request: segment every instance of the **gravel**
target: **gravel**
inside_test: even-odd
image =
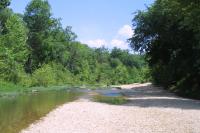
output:
[[[177,97],[159,88],[152,87],[152,85],[147,85],[141,84],[141,86],[137,84],[137,86],[131,85],[131,90],[129,85],[129,89],[119,90],[123,93],[129,98],[129,103],[119,106],[93,102],[87,99],[80,99],[77,101],[65,104],[52,111],[48,115],[43,118],[22,131],[22,133],[200,133],[200,101],[195,100],[191,100]]]

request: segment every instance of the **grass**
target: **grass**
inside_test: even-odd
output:
[[[96,94],[93,98],[94,101],[104,103],[112,104],[117,105],[121,105],[127,103],[127,100],[122,96],[113,97],[109,96],[97,95]]]
[[[0,79],[0,97],[5,97],[9,96],[18,95],[24,93],[34,92],[49,91],[54,91],[58,90],[57,91],[61,90],[72,89],[76,90],[77,89],[92,89],[90,90],[97,89],[106,89],[107,87],[108,86],[97,84],[92,84],[94,85],[86,84],[87,85],[79,84],[70,84],[54,86],[42,87],[44,86],[32,87],[24,87],[20,85],[8,82],[2,81]]]
[[[24,87],[20,85],[18,85],[11,83],[3,81],[0,81],[0,97],[17,95],[20,94],[27,92],[42,91],[58,90],[61,90],[66,89],[71,87],[62,86],[58,86],[44,87]]]
[[[14,83],[9,83],[4,81],[0,81],[0,92],[18,92],[24,90],[25,88],[19,85],[13,84]]]

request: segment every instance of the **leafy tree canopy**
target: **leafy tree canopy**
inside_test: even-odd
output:
[[[155,82],[158,84],[173,88],[180,93],[192,96],[197,97],[197,91],[199,94],[200,83],[199,85],[200,73],[200,22],[200,10],[199,6],[200,4],[198,0],[187,1],[185,0],[156,0],[154,4],[145,11],[139,11],[136,16],[133,20],[133,26],[137,28],[135,28],[135,33],[131,39],[130,38],[131,47],[135,50],[142,52],[146,52],[148,61],[152,69],[152,74]]]

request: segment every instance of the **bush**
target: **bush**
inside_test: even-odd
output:
[[[76,80],[73,74],[62,65],[61,64],[51,63],[51,66],[55,75],[56,85],[71,84],[76,83]]]
[[[20,71],[18,74],[18,81],[19,79],[18,84],[25,87],[32,87],[33,85],[33,83],[31,75],[28,74],[23,71]]]
[[[57,63],[51,62],[53,63],[45,64],[40,68],[35,71],[32,75],[32,86],[43,86],[45,87],[53,85],[57,85],[70,84],[74,83],[74,76],[66,69],[60,64],[55,64]]]
[[[5,90],[5,92],[12,91],[18,91],[23,89],[23,87],[19,85],[13,84],[15,83],[8,82],[1,80],[0,81],[0,92],[4,92]]]
[[[51,66],[52,65],[46,64],[44,65],[40,68],[35,71],[32,76],[33,84],[33,86],[42,86],[46,87],[50,85],[55,85],[56,83],[56,76],[54,71]]]
[[[147,67],[143,67],[139,69],[135,68],[128,68],[129,77],[127,79],[127,83],[139,83],[150,82],[151,80],[151,73],[149,68]]]

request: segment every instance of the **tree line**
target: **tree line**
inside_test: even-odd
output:
[[[200,98],[200,0],[156,0],[154,4],[149,7],[144,11],[138,11],[135,16],[133,20],[133,25],[135,29],[135,34],[130,40],[131,45],[133,49],[138,51],[146,53],[146,58],[150,66],[153,79],[154,83],[165,87],[181,95],[196,98]]]
[[[132,54],[127,50],[123,50],[116,48],[109,50],[103,47],[94,49],[95,48],[90,48],[86,45],[76,41],[77,35],[72,31],[72,27],[68,26],[64,29],[61,24],[60,19],[54,18],[51,11],[51,7],[47,0],[31,0],[26,7],[24,14],[14,13],[9,7],[11,0],[1,0],[0,3],[0,81],[12,83],[28,87],[37,86],[43,86],[67,84],[121,84],[137,82],[144,82],[150,79],[148,66],[145,61],[143,55],[138,55]]]

